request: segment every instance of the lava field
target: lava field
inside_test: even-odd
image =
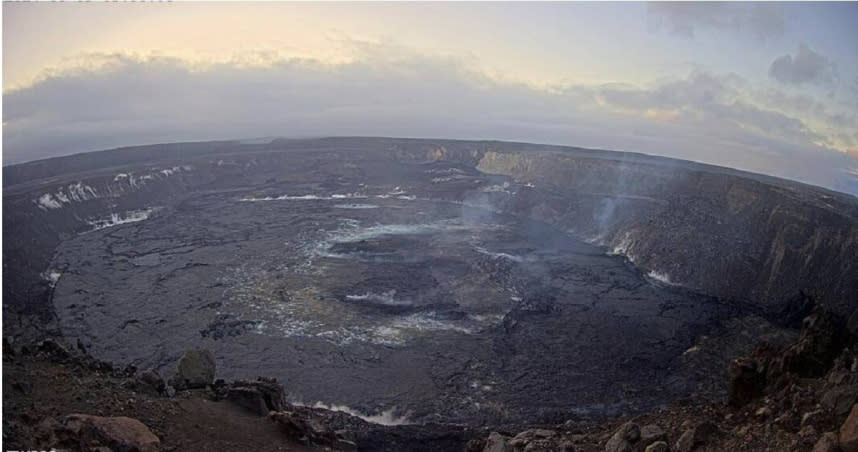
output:
[[[560,422],[571,417],[605,416],[650,409],[693,393],[722,395],[725,362],[762,340],[785,341],[791,334],[772,322],[768,301],[799,290],[758,275],[770,270],[769,255],[781,252],[781,271],[795,259],[755,225],[765,196],[782,196],[780,184],[705,166],[634,155],[550,148],[518,152],[512,144],[380,139],[276,141],[252,146],[235,142],[199,144],[169,151],[157,146],[54,160],[57,168],[74,168],[75,158],[103,163],[98,171],[62,173],[43,162],[9,169],[3,224],[18,240],[4,240],[4,266],[16,265],[20,272],[3,289],[20,311],[42,305],[63,336],[79,343],[98,358],[171,373],[179,356],[188,348],[205,347],[216,355],[219,378],[278,377],[292,402],[339,408],[392,423],[431,422],[482,424]],[[846,234],[855,234],[854,202],[818,189],[822,193],[790,197],[792,203],[842,203]],[[537,171],[539,165],[563,163],[568,156],[583,164],[588,180]],[[672,184],[705,185],[708,176],[727,181],[696,198]],[[836,265],[855,245],[832,243],[827,265]],[[724,284],[719,267],[749,271]],[[847,290],[857,284],[853,274],[829,290]],[[683,219],[692,223],[665,233],[666,225]],[[799,225],[789,230],[795,235],[813,237]],[[817,215],[835,215],[823,205]],[[527,162],[540,156],[550,163]]]

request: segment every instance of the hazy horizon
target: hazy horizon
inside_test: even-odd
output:
[[[567,3],[391,4],[219,3],[121,4],[3,3],[3,165],[126,146],[184,141],[232,140],[244,137],[377,136],[516,141],[644,153],[713,164],[791,179],[854,194],[858,193],[858,50],[858,7],[851,3]]]

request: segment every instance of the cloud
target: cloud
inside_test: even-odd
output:
[[[3,164],[92,150],[136,144],[191,140],[244,138],[265,136],[374,135],[516,140],[642,152],[706,162],[791,178],[846,191],[858,192],[854,177],[842,170],[858,166],[853,158],[826,145],[827,136],[798,118],[753,101],[748,82],[732,74],[721,75],[698,71],[684,78],[658,81],[651,86],[619,85],[573,85],[541,89],[513,83],[499,82],[468,69],[466,62],[416,53],[371,51],[349,63],[329,64],[307,59],[272,59],[258,65],[222,63],[192,64],[174,58],[97,55],[95,64],[53,74],[27,87],[4,93]]]
[[[806,44],[801,44],[795,56],[784,55],[777,58],[770,64],[769,75],[780,83],[797,85],[806,84],[814,84],[824,86],[830,86],[837,82],[838,76],[837,67],[833,61],[811,49]]]
[[[750,34],[760,39],[766,39],[781,36],[786,28],[783,9],[779,5],[764,3],[702,2],[649,2],[647,10],[650,25],[655,29],[665,28],[672,34],[688,38],[694,38],[697,32],[703,30],[726,30]]]
[[[712,124],[729,125],[738,130],[753,130],[758,134],[808,146],[813,146],[825,140],[823,136],[812,130],[801,120],[778,111],[751,104],[746,99],[747,82],[733,74],[721,76],[695,70],[688,78],[663,82],[653,87],[622,89],[604,88],[599,91],[600,99],[608,105],[634,111],[672,111],[674,120],[681,120],[689,127],[706,124],[709,128]]]

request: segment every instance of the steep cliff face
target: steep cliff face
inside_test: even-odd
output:
[[[630,155],[596,157],[574,153],[489,151],[478,161],[477,168],[485,173],[502,174],[533,183],[539,190],[557,194],[526,202],[514,208],[525,214],[559,225],[612,248],[655,276],[717,296],[749,300],[766,305],[774,305],[802,291],[812,294],[847,316],[858,304],[858,239],[858,217],[855,198],[817,188],[724,169],[668,160]]]
[[[78,234],[118,224],[142,220],[182,195],[194,177],[194,168],[187,165],[157,165],[132,171],[116,170],[83,176],[75,175],[70,178],[55,178],[39,184],[26,184],[5,189],[3,217],[5,236],[3,247],[3,264],[6,271],[3,287],[4,304],[40,314],[48,314],[45,300],[63,269],[49,269],[48,265],[54,250],[59,243]]]

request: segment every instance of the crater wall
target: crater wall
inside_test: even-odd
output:
[[[447,160],[469,164],[483,173],[509,176],[531,187],[508,197],[470,201],[493,203],[492,208],[544,221],[625,255],[644,271],[670,282],[687,286],[713,296],[746,300],[776,310],[779,304],[802,291],[813,295],[841,313],[850,315],[858,304],[858,201],[854,197],[799,183],[712,166],[645,155],[519,143],[375,138],[331,138],[308,140],[275,140],[264,145],[229,142],[156,145],[77,155],[4,168],[4,304],[14,309],[50,313],[51,276],[48,267],[55,247],[64,240],[113,221],[129,221],[154,209],[179,205],[188,192],[238,189],[313,178],[301,169],[337,161],[342,155],[361,156],[370,168],[392,160],[406,164]],[[407,174],[380,171],[362,176],[407,182]]]
[[[486,152],[477,164],[479,171],[508,175],[520,180],[532,182],[558,196],[523,203],[515,209],[565,227],[625,254],[638,266],[648,271],[668,277],[670,281],[721,297],[747,300],[773,307],[803,290],[843,313],[848,314],[855,308],[858,295],[858,227],[855,198],[813,187],[710,167],[660,159],[642,161],[638,158],[591,158],[558,153]]]

